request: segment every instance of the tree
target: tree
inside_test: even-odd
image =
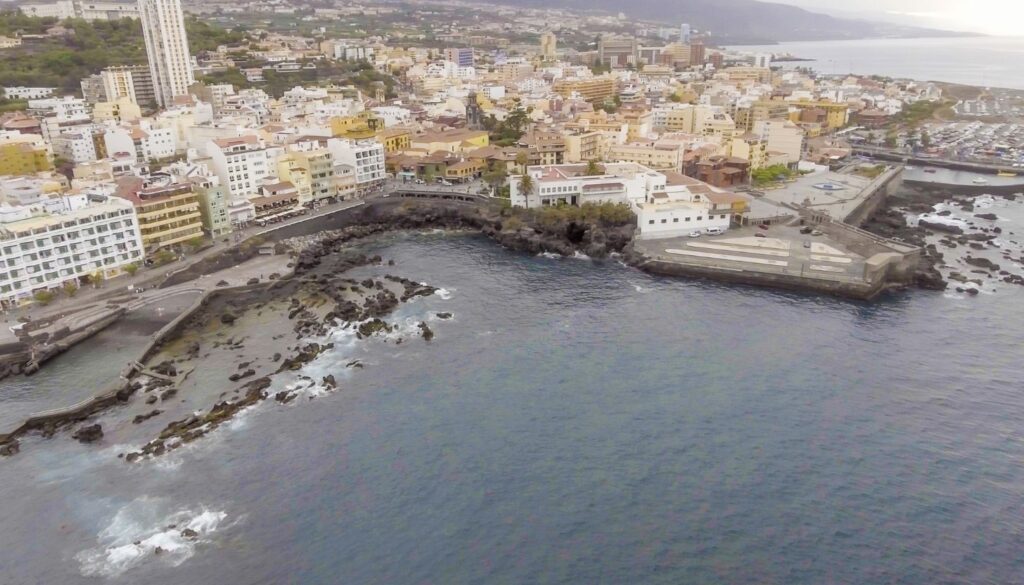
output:
[[[33,299],[43,305],[46,305],[53,301],[55,297],[54,293],[48,290],[40,290],[33,293]]]
[[[138,265],[134,263],[129,263],[123,267],[124,271],[130,275],[128,276],[134,276],[138,270]]]
[[[492,193],[497,191],[504,184],[508,174],[503,163],[498,163],[491,169],[490,169],[483,174],[483,180],[491,187]]]
[[[524,207],[529,208],[529,201],[528,199],[534,188],[534,182],[531,176],[524,171],[518,181],[518,188],[524,199]]]
[[[920,142],[923,148],[930,148],[931,142],[930,136],[927,131],[922,130],[920,137]]]
[[[70,297],[74,297],[77,293],[79,288],[77,284],[73,281],[68,281],[63,284],[63,290],[66,296]]]
[[[585,176],[593,176],[600,175],[604,174],[604,169],[598,163],[596,159],[592,159],[587,162],[587,165],[585,171]]]

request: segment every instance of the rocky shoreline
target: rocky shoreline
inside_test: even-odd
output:
[[[999,218],[993,213],[983,213],[975,207],[994,198],[983,195],[962,195],[928,189],[907,188],[890,197],[885,205],[868,218],[862,228],[883,237],[897,239],[922,248],[923,254],[914,277],[914,284],[921,289],[941,291],[951,287],[967,294],[977,294],[985,279],[997,279],[1009,284],[1024,285],[1024,278],[1003,269],[991,260],[974,255],[984,251],[998,252],[1008,261],[1024,265],[1024,257],[1013,258],[1010,251],[1001,247],[1000,239],[1015,236],[1014,232],[1006,232],[995,223]],[[950,254],[962,254],[961,260],[970,267],[975,276],[968,276],[950,268]],[[1011,202],[1019,200],[1016,194],[1004,194],[996,197]],[[967,219],[955,219],[953,209]]]

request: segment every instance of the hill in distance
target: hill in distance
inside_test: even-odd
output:
[[[716,44],[766,44],[785,41],[808,41],[903,37],[970,36],[963,33],[836,17],[810,11],[796,6],[752,0],[633,0],[629,2],[618,0],[495,0],[495,3],[539,8],[547,7],[586,11],[599,10],[616,14],[621,12],[632,18],[664,22],[667,27],[686,22],[701,31],[710,31]]]

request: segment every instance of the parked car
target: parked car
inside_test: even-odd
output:
[[[765,224],[758,224],[757,227],[762,230],[768,230],[769,228],[769,226]]]
[[[766,234],[759,232],[758,232],[754,234],[755,237],[760,238],[765,238],[767,237]]]
[[[802,235],[810,234],[813,230],[814,229],[809,226],[804,226],[799,230]]]
[[[724,229],[717,227],[708,227],[710,228],[706,228],[705,233],[709,235],[720,235],[724,233]]]
[[[697,238],[701,236],[702,235],[700,231],[693,231],[689,233],[689,237],[692,238]]]
[[[803,247],[806,248],[810,248],[811,246],[811,242],[809,241],[804,241],[803,243]]]
[[[822,234],[823,233],[819,230],[815,229],[816,230],[812,230],[811,235],[814,236],[821,236]]]

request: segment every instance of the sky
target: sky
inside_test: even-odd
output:
[[[885,19],[900,23],[952,30],[960,30],[997,35],[1017,36],[1024,35],[1024,0],[858,0],[854,3],[847,0],[767,0],[783,3],[797,5],[810,10],[846,17],[859,17],[867,19]],[[857,8],[852,9],[851,4]]]

